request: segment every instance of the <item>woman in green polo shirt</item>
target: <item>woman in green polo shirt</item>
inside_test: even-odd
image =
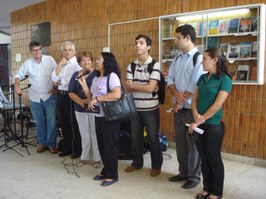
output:
[[[221,121],[222,117],[222,107],[232,88],[232,82],[230,76],[226,71],[228,62],[225,57],[219,49],[215,48],[216,49],[208,49],[204,51],[202,64],[204,69],[207,73],[202,75],[197,82],[197,87],[193,99],[192,105],[193,115],[195,122],[190,124],[189,131],[191,135],[195,126],[204,130],[203,134],[198,134],[197,137],[196,145],[198,149],[201,160],[202,173],[203,177],[203,192],[197,195],[196,199],[210,198],[211,199],[222,198],[223,194],[224,174],[224,168],[221,156],[221,148],[224,135],[224,125]]]

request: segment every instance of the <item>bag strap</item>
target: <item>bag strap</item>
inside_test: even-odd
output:
[[[111,92],[109,85],[110,78],[110,74],[108,74],[107,79],[107,93]]]
[[[151,60],[153,61],[148,64],[148,69],[147,69],[150,74],[152,73],[153,67],[156,62],[156,60],[154,59]],[[134,74],[136,66],[137,65],[133,62],[131,62],[131,70],[133,78],[134,78]]]
[[[107,93],[111,92],[109,85],[110,77],[111,73],[109,74],[108,74],[107,78],[107,82],[106,87],[107,85]],[[121,81],[120,79],[120,81],[122,93],[126,91],[125,90]]]
[[[200,53],[198,50],[193,56],[193,61],[194,67],[196,65],[197,59],[200,54]],[[175,59],[175,63],[176,62],[180,55],[179,53]]]

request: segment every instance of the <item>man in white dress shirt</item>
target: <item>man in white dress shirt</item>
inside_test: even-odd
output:
[[[58,86],[58,110],[60,122],[60,126],[62,130],[64,147],[63,151],[59,154],[60,158],[71,154],[71,158],[76,158],[80,157],[81,153],[81,140],[78,125],[75,116],[74,111],[74,107],[68,94],[68,89],[69,83],[74,72],[81,70],[81,68],[78,63],[75,54],[75,44],[69,41],[67,41],[62,43],[61,48],[62,54],[62,58],[55,69],[52,74],[52,78],[54,82],[57,82]]]
[[[29,89],[29,94],[30,106],[32,114],[36,122],[36,126],[38,143],[37,152],[40,153],[45,151],[48,146],[50,152],[54,154],[57,153],[56,144],[56,106],[57,98],[55,94],[54,83],[52,80],[51,75],[57,64],[56,63],[53,57],[46,55],[42,55],[42,47],[40,43],[35,41],[31,41],[29,45],[29,49],[32,57],[25,61],[17,72],[15,76],[15,93],[19,95],[23,95],[19,86],[20,80],[28,76],[31,86]]]

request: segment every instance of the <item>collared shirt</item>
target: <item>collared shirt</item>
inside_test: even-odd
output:
[[[169,85],[174,84],[178,92],[183,93],[187,91],[193,94],[195,92],[196,84],[200,76],[204,73],[203,70],[202,63],[201,65],[202,60],[202,56],[201,53],[198,57],[195,66],[193,62],[193,58],[194,54],[199,50],[195,47],[187,53],[182,52],[174,58],[174,60],[171,64],[169,69],[169,73],[167,79],[167,84],[169,88]],[[192,96],[183,104],[183,108],[191,108]],[[175,103],[175,99],[174,97],[174,101]]]
[[[53,71],[57,65],[53,57],[46,55],[42,55],[41,62],[39,63],[32,57],[25,61],[17,72],[14,78],[24,79],[23,78],[28,74],[29,84],[32,84],[29,88],[29,99],[34,102],[40,102],[40,100],[46,101],[51,95],[49,92],[53,87],[54,82],[52,80],[51,75]]]
[[[152,73],[150,74],[148,70],[148,64],[152,62],[152,58],[150,55],[142,66],[139,65],[139,62],[137,58],[134,62],[136,65],[134,73],[134,78],[131,69],[131,64],[128,65],[127,72],[127,80],[133,80],[134,85],[135,84],[148,85],[150,80],[159,80],[160,82],[160,63],[156,62],[153,67]],[[159,107],[159,103],[158,96],[153,96],[152,93],[148,92],[133,92],[133,94],[137,110],[140,111],[149,111],[157,109]]]
[[[232,82],[228,75],[224,74],[219,74],[221,75],[214,74],[209,78],[208,79],[208,74],[203,74],[199,79],[198,84],[197,82],[198,88],[198,94],[197,109],[199,114],[204,114],[215,101],[220,91],[225,91],[229,93],[231,92],[232,88]],[[220,124],[220,120],[222,119],[222,108],[220,108],[211,118],[207,119],[205,123],[208,124]]]
[[[58,88],[59,90],[68,91],[68,88],[70,80],[74,72],[81,70],[81,68],[78,63],[77,60],[77,58],[75,56],[69,60],[67,64],[62,66],[60,73],[57,77],[54,69],[52,76],[52,80],[55,82],[59,83]]]
[[[68,92],[70,93],[74,93],[81,99],[85,99],[87,98],[80,84],[76,79],[79,73],[79,71],[76,71],[72,76],[72,77],[69,84]],[[92,70],[94,71],[86,78],[86,82],[89,89],[91,88],[92,82],[94,78],[96,75],[96,70]],[[75,111],[80,112],[87,112],[86,109],[85,109],[78,104],[79,103],[74,102]]]

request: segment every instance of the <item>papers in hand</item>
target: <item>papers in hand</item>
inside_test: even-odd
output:
[[[193,130],[198,133],[201,134],[205,133],[203,132],[205,131],[197,127],[196,126]],[[191,125],[187,123],[185,125],[188,127]]]

